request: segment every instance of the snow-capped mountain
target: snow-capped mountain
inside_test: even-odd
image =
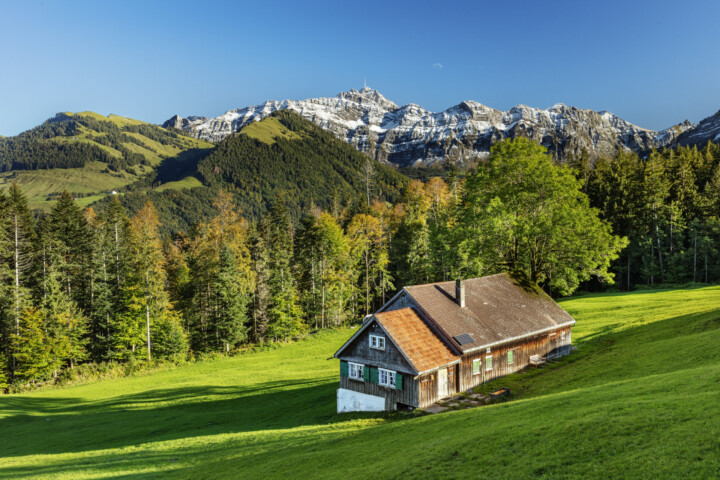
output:
[[[336,96],[302,100],[268,101],[262,104],[229,111],[215,118],[195,117],[182,118],[176,115],[162,125],[182,129],[195,137],[217,142],[251,122],[260,120],[277,110],[286,109],[292,110],[380,161],[402,166],[419,165],[430,165],[437,162],[450,161],[465,165],[485,156],[494,143],[505,138],[526,137],[542,143],[560,160],[587,151],[591,156],[612,155],[621,147],[640,152],[672,145],[681,134],[693,127],[688,121],[659,132],[638,127],[608,112],[599,112],[557,104],[545,110],[519,105],[507,111],[500,111],[473,101],[466,101],[439,113],[431,112],[415,104],[398,106],[375,90],[366,88],[341,93]]]

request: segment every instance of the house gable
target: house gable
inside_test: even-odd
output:
[[[389,335],[382,327],[376,319],[372,317],[353,338],[334,355],[341,360],[368,365],[378,366],[386,369],[415,375],[418,373],[407,360],[404,355],[396,346]],[[370,346],[370,335],[378,336],[385,339],[383,351]]]

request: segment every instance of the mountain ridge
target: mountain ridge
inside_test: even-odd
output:
[[[587,151],[591,157],[612,156],[620,147],[643,154],[650,150],[676,146],[678,137],[698,127],[687,120],[666,129],[657,131],[636,126],[609,112],[578,108],[560,103],[544,110],[520,104],[504,112],[471,100],[461,102],[441,112],[432,112],[414,103],[399,106],[376,90],[365,88],[340,93],[334,97],[324,97],[301,100],[269,100],[261,104],[230,110],[219,116],[210,118],[197,116],[183,118],[176,114],[162,126],[177,128],[196,138],[217,142],[251,122],[259,120],[279,110],[292,110],[379,161],[401,167],[440,164],[450,161],[460,166],[468,166],[487,155],[491,146],[499,140],[521,136],[532,139],[545,146],[559,162]]]

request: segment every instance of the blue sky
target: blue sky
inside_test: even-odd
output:
[[[502,110],[521,103],[544,109],[559,102],[584,108],[610,111],[642,127],[660,129],[686,119],[696,122],[720,109],[720,27],[720,2],[544,1],[488,2],[414,1],[254,2],[71,1],[0,0],[0,135],[13,135],[36,125],[57,112],[91,110],[105,115],[115,113],[159,124],[174,114],[215,116],[229,109],[276,99],[333,96],[342,91],[363,86],[363,80],[398,104],[416,103],[437,112],[465,100],[474,100]]]

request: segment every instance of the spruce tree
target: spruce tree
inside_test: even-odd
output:
[[[287,208],[282,200],[276,199],[271,208],[264,231],[269,263],[268,267],[269,273],[268,283],[270,294],[270,303],[268,311],[268,335],[276,340],[282,339],[286,340],[290,338],[304,333],[306,329],[299,303],[299,296],[294,275],[292,271],[293,247],[293,236],[294,232]]]
[[[52,361],[51,346],[47,339],[44,315],[42,311],[33,307],[29,307],[22,312],[17,332],[12,334],[12,347],[16,365],[13,377],[14,382],[20,381],[33,382],[46,380],[52,375],[54,367]]]
[[[35,231],[33,219],[29,209],[27,200],[17,183],[13,183],[8,190],[5,206],[5,229],[0,234],[5,242],[9,249],[4,250],[7,254],[5,263],[10,271],[10,283],[9,290],[11,298],[10,312],[6,319],[5,331],[20,335],[21,314],[24,309],[30,305],[30,271],[33,265],[34,255],[34,243]],[[14,371],[14,356],[11,351],[11,370]]]
[[[226,352],[235,346],[246,341],[247,337],[247,315],[248,293],[242,288],[243,282],[239,273],[233,252],[227,244],[222,244],[219,261],[219,270],[215,287],[218,296],[217,325],[220,340]]]
[[[52,209],[47,224],[49,237],[54,240],[57,254],[62,257],[62,271],[57,272],[62,276],[62,282],[67,294],[79,304],[86,311],[90,311],[90,303],[91,297],[89,289],[90,279],[91,244],[89,231],[86,220],[81,209],[75,202],[69,192],[64,191]]]

